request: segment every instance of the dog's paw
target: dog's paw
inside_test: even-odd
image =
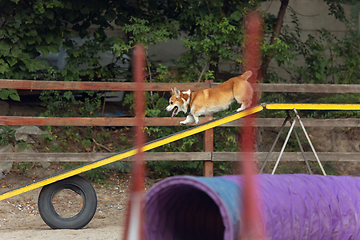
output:
[[[238,112],[245,110],[245,107],[241,107],[236,110]]]
[[[185,121],[180,121],[180,125],[186,125],[188,123]]]

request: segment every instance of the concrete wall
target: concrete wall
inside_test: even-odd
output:
[[[324,28],[336,34],[343,35],[345,31],[345,25],[333,17],[329,15],[328,7],[324,0],[290,0],[289,5],[284,20],[284,24],[289,25],[291,30],[295,30],[292,23],[291,12],[289,8],[294,10],[300,23],[300,26],[305,36],[309,34],[315,34],[316,29]],[[275,0],[273,1],[269,1],[264,3],[261,8],[265,11],[272,14],[277,15],[280,5],[280,0]],[[350,7],[346,5],[343,5],[346,12],[349,12]]]
[[[319,37],[319,33],[315,30],[321,29],[325,29],[329,31],[334,35],[339,38],[343,38],[346,32],[345,24],[341,22],[334,17],[329,15],[328,5],[322,0],[290,0],[284,19],[284,26],[287,25],[289,26],[289,31],[295,31],[295,26],[292,22],[292,13],[291,9],[296,13],[302,33],[301,38],[304,42],[308,37],[309,34],[315,37]],[[262,6],[262,10],[277,16],[281,4],[279,0],[278,0],[276,1],[271,1],[265,2]],[[291,80],[289,73],[282,69],[278,67],[273,60],[270,64],[269,69],[275,72],[281,77],[289,81]],[[351,6],[347,5],[343,5],[346,14],[349,14]],[[300,65],[304,64],[300,56],[297,64]]]

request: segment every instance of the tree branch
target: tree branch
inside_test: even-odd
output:
[[[281,5],[278,14],[276,22],[272,36],[270,41],[270,45],[274,44],[277,38],[279,38],[283,23],[283,20],[285,15],[286,9],[288,6],[289,0],[281,0]],[[265,56],[262,62],[261,68],[260,69],[262,78],[264,78],[266,76],[268,67],[273,56],[273,54],[269,54],[268,56]]]

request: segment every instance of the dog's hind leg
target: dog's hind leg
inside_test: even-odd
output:
[[[183,125],[190,123],[193,123],[195,119],[194,118],[190,113],[189,115],[187,115],[186,119],[184,121],[180,121],[180,124]]]
[[[237,100],[238,103],[241,104],[241,107],[236,110],[238,112],[242,111],[251,105],[251,101],[243,101],[241,102]]]
[[[247,82],[243,82],[244,86],[241,88],[239,88],[235,89],[234,93],[234,97],[236,101],[240,104],[241,104],[241,107],[237,109],[237,112],[241,111],[251,106],[252,103],[253,91],[252,87]]]

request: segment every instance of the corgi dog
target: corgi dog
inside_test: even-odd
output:
[[[199,125],[199,116],[206,115],[221,111],[227,109],[230,105],[230,104],[236,100],[242,106],[236,111],[241,111],[250,106],[252,102],[253,90],[248,80],[252,75],[252,71],[246,71],[243,75],[236,77],[230,79],[212,88],[195,91],[190,90],[181,92],[177,88],[171,89],[172,95],[169,100],[169,104],[165,110],[169,112],[173,110],[172,117],[176,116],[181,111],[188,114],[185,120],[180,122],[181,125],[192,123],[194,122]]]

